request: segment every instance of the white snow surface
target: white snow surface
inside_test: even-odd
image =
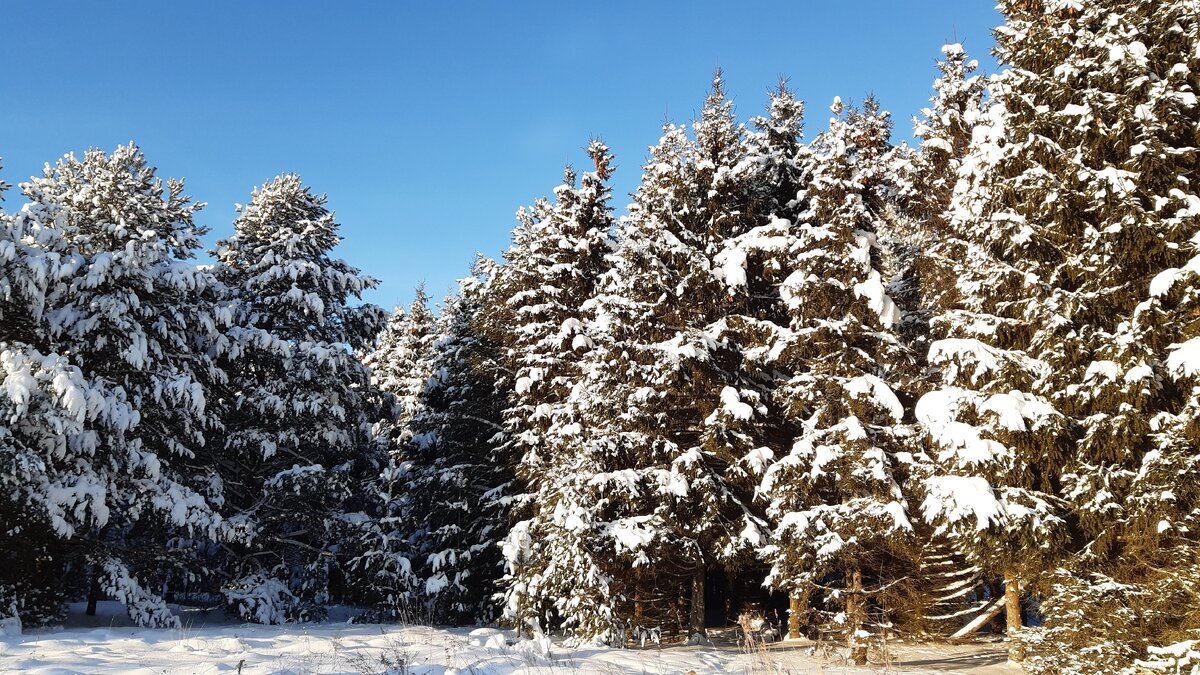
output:
[[[248,675],[271,673],[410,673],[414,675],[525,675],[563,673],[686,673],[707,674],[772,672],[809,673],[873,673],[879,668],[851,668],[839,654],[819,654],[808,641],[791,642],[751,654],[731,644],[620,649],[591,646],[572,648],[546,638],[517,640],[511,632],[488,628],[439,628],[410,625],[349,624],[346,611],[331,612],[336,622],[274,626],[227,623],[220,611],[182,611],[181,629],[150,629],[131,627],[119,602],[101,602],[97,617],[83,617],[81,605],[74,605],[66,628],[26,632],[22,635],[0,635],[0,673],[17,672],[36,675],[78,673],[120,673],[132,675],[241,673]],[[894,666],[888,672],[996,675],[1021,672],[1019,668],[1006,663],[1001,643],[968,645],[896,645]]]

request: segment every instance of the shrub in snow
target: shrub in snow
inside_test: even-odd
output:
[[[225,598],[227,612],[245,621],[264,624],[278,624],[306,618],[303,609],[303,604],[280,580],[259,574],[254,574],[234,581],[225,585],[222,590]]]

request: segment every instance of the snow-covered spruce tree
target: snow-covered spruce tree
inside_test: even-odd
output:
[[[767,417],[765,383],[745,368],[737,334],[726,319],[738,307],[713,260],[725,250],[725,242],[760,224],[758,163],[750,160],[743,126],[737,123],[717,75],[691,140],[683,127],[668,125],[648,161],[628,217],[620,225],[618,250],[592,304],[596,344],[586,356],[576,404],[588,450],[607,471],[591,477],[588,487],[603,498],[591,518],[595,528],[608,534],[617,564],[634,566],[633,575],[625,574],[623,595],[633,604],[631,627],[682,628],[698,639],[705,633],[705,600],[710,569],[736,576],[763,539],[763,524],[753,510],[754,470],[762,443],[754,437],[759,422]]]
[[[381,509],[377,517],[364,522],[358,545],[359,554],[347,566],[347,583],[363,589],[374,609],[359,616],[358,621],[392,620],[412,611],[416,581],[412,565],[412,544],[403,530],[409,463],[408,452],[412,439],[411,422],[421,408],[421,398],[431,374],[439,323],[429,306],[424,284],[419,284],[408,311],[397,305],[370,352],[364,352],[362,361],[371,371],[372,385],[382,393],[380,413],[373,432],[387,458],[384,469],[370,487],[378,498]]]
[[[354,588],[339,588],[342,564],[353,553],[361,525],[375,505],[366,484],[380,474],[384,459],[371,435],[373,396],[368,371],[351,351],[369,344],[384,323],[384,312],[374,305],[349,304],[377,282],[329,254],[340,239],[325,197],[313,194],[294,174],[284,174],[255,190],[249,204],[240,208],[231,238],[218,243],[216,275],[223,281],[236,307],[228,358],[230,381],[223,403],[225,486],[238,536],[223,592],[230,608],[244,619],[267,623],[320,616],[325,603],[337,596],[356,600]]]
[[[949,206],[957,181],[962,161],[969,148],[974,127],[982,112],[987,86],[987,79],[975,73],[979,63],[969,57],[961,44],[954,43],[942,46],[943,60],[936,62],[940,75],[934,82],[930,107],[923,109],[920,117],[913,117],[914,135],[920,141],[919,148],[901,166],[899,199],[916,228],[909,236],[926,245],[941,242],[952,235],[949,229]]]
[[[590,319],[583,306],[606,269],[605,256],[612,251],[611,232],[615,225],[608,182],[613,168],[613,157],[601,141],[591,141],[587,151],[595,170],[584,173],[578,185],[574,171],[569,167],[552,203],[542,199],[530,210],[520,212],[512,246],[505,253],[506,263],[497,271],[496,297],[504,300],[504,307],[489,310],[489,322],[505,346],[504,360],[513,377],[504,418],[509,441],[506,453],[515,459],[521,494],[517,496],[516,522],[504,545],[508,573],[504,580],[507,618],[536,633],[556,627],[587,639],[621,642],[625,633],[612,599],[612,551],[593,519],[602,496],[589,482],[605,469],[590,452],[571,395],[582,379],[581,360],[595,342],[589,335]]]
[[[783,348],[795,337],[790,330],[790,311],[778,289],[792,271],[792,257],[798,245],[797,235],[803,223],[811,219],[811,189],[813,160],[810,147],[803,142],[804,106],[783,83],[770,94],[768,114],[753,119],[756,132],[748,136],[749,158],[758,168],[757,214],[760,224],[724,241],[723,249],[714,259],[716,273],[726,287],[729,316],[724,321],[744,360],[742,366],[771,391],[788,377],[778,360]],[[755,416],[750,434],[759,446],[748,458],[755,471],[761,472],[791,441],[799,427],[783,413],[776,398],[764,391],[761,400],[768,414]],[[798,594],[791,594],[787,631],[797,637],[808,621],[807,599]],[[756,572],[758,583],[766,573],[766,568]]]
[[[956,195],[953,222],[994,260],[960,283],[964,298],[942,323],[945,337],[931,352],[952,385],[921,405],[943,474],[929,479],[928,513],[951,527],[957,523],[978,552],[1029,576],[1042,570],[1044,627],[1029,634],[1033,670],[1114,672],[1128,665],[1152,638],[1185,632],[1189,619],[1177,610],[1195,559],[1178,553],[1196,550],[1187,521],[1196,499],[1175,486],[1194,486],[1194,445],[1171,430],[1188,428],[1187,373],[1170,367],[1190,331],[1188,309],[1173,315],[1176,299],[1155,293],[1174,286],[1165,270],[1185,267],[1195,226],[1194,162],[1187,157],[1195,143],[1196,15],[1188,3],[1112,2],[1086,4],[1058,2],[1002,2],[1008,24],[997,31],[1000,61],[1011,67],[991,83],[992,109],[976,133]],[[1010,584],[1009,627],[1021,625],[1016,593]],[[1062,547],[1054,534],[1069,525],[1073,545]]]
[[[6,497],[24,508],[13,528],[5,529],[30,551],[50,553],[38,577],[80,593],[75,579],[90,580],[92,598],[101,591],[125,603],[132,618],[142,625],[179,625],[160,598],[148,589],[193,578],[191,546],[218,538],[224,525],[216,510],[223,502],[221,482],[209,460],[205,434],[219,426],[208,403],[212,387],[223,378],[209,356],[218,347],[224,312],[212,301],[213,276],[188,261],[199,248],[203,229],[193,221],[196,210],[177,180],[161,181],[134,145],[107,154],[92,149],[80,160],[71,154],[20,188],[29,201],[6,225],[4,350],[6,426],[4,432]],[[51,546],[44,537],[47,530],[62,540]]]
[[[941,381],[915,405],[925,444],[911,484],[925,521],[989,576],[1004,579],[1007,621],[1012,635],[1022,625],[1020,599],[1023,586],[1060,560],[1068,533],[1059,494],[1061,476],[1072,441],[1071,423],[1046,396],[1055,390],[1047,352],[1073,339],[1070,329],[1045,302],[1054,289],[1050,282],[1062,260],[1038,260],[1052,244],[1037,251],[1025,217],[992,202],[994,192],[1004,192],[1008,178],[996,169],[1005,140],[1002,104],[997,104],[975,120],[969,152],[962,158],[959,180],[944,219],[945,229],[928,249],[931,264],[922,285],[931,308],[929,362]]]
[[[941,50],[946,59],[937,63],[941,75],[933,82],[934,96],[920,118],[914,118],[914,135],[921,140],[918,150],[898,155],[898,217],[893,220],[901,238],[916,250],[911,262],[913,282],[909,294],[913,311],[908,316],[910,342],[926,354],[930,319],[935,314],[952,307],[962,294],[957,285],[957,279],[968,274],[968,268],[978,266],[987,253],[954,228],[959,224],[952,219],[951,202],[976,129],[984,115],[984,103],[987,90],[985,77],[973,75],[978,63],[968,58],[960,44],[947,44]]]
[[[487,309],[499,302],[490,289],[496,273],[494,260],[479,258],[470,277],[460,281],[458,292],[444,300],[430,362],[432,374],[418,400],[418,408],[410,424],[411,440],[402,453],[393,479],[398,482],[390,514],[397,522],[398,549],[411,564],[415,580],[414,597],[430,621],[455,624],[492,621],[496,616],[495,597],[503,570],[499,543],[507,535],[512,467],[502,452],[506,437],[502,417],[507,374],[498,368],[497,347],[480,324]]]
[[[432,351],[436,318],[429,307],[429,299],[423,284],[417,286],[414,299],[407,311],[397,306],[379,336],[374,349],[362,360],[372,373],[372,383],[378,389],[394,397],[394,409],[389,413],[390,436],[394,447],[403,447],[409,441],[408,426],[419,407],[419,398],[430,375],[429,360]]]
[[[905,337],[920,359],[929,353],[930,319],[956,304],[960,296],[957,279],[968,276],[987,260],[987,254],[977,245],[970,244],[952,226],[950,205],[963,161],[971,146],[973,132],[982,115],[986,90],[986,79],[974,73],[978,63],[968,58],[960,43],[942,46],[943,60],[938,62],[939,76],[934,82],[931,104],[913,121],[920,148],[901,157],[898,203],[900,235],[912,248],[909,294],[896,298],[907,306]],[[987,599],[981,570],[958,551],[954,539],[919,518],[913,522],[921,550],[915,595],[905,617],[908,630],[956,632]],[[929,377],[925,387],[909,393],[922,394],[936,386],[938,379]]]
[[[993,84],[998,140],[981,150],[987,160],[971,189],[980,201],[966,204],[965,218],[978,225],[984,243],[1028,280],[1020,293],[1007,294],[995,301],[1005,317],[1020,317],[1025,326],[1018,342],[1047,369],[1032,385],[1079,428],[1065,454],[1043,443],[1027,452],[1057,455],[1060,465],[1020,461],[1023,475],[1045,470],[1061,498],[1074,535],[1071,553],[1048,578],[1041,608],[1046,623],[1028,634],[1031,670],[1042,672],[1129,672],[1150,643],[1196,637],[1200,616],[1196,613],[1198,476],[1195,338],[1196,246],[1200,216],[1197,163],[1200,20],[1194,3],[1107,0],[1093,3],[1001,2],[1007,25],[997,30],[998,56],[1008,68]],[[1012,345],[1012,335],[1001,335],[997,347]]]
[[[889,116],[869,98],[861,111],[835,101],[830,127],[813,142],[812,178],[806,200],[780,216],[792,221],[793,244],[784,263],[789,273],[779,289],[790,313],[789,333],[777,344],[776,367],[792,376],[774,394],[797,429],[790,452],[777,458],[767,469],[760,488],[775,530],[773,542],[762,551],[772,566],[767,583],[801,599],[820,589],[829,615],[817,625],[849,642],[855,662],[864,663],[870,638],[891,622],[888,597],[911,571],[914,554],[908,503],[901,491],[911,460],[911,435],[902,399],[909,399],[918,379],[913,355],[899,335],[904,316],[888,291],[899,283],[880,239],[889,229],[889,204],[897,185]]]

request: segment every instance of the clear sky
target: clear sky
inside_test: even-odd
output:
[[[420,279],[439,297],[466,271],[476,249],[497,256],[507,244],[515,210],[554,189],[565,163],[587,164],[583,149],[591,135],[604,139],[617,156],[616,205],[621,211],[664,121],[689,122],[703,101],[715,66],[721,67],[742,119],[761,113],[769,89],[784,75],[809,106],[808,135],[824,128],[833,96],[857,102],[872,91],[895,116],[897,141],[911,137],[911,116],[927,103],[941,44],[958,40],[991,72],[991,30],[1001,19],[987,0],[692,1],[488,2],[325,2],[0,0],[0,177],[15,185],[66,152],[137,141],[163,176],[185,177],[192,197],[209,203],[199,220],[211,228],[209,244],[230,232],[235,202],[246,202],[252,187],[283,171],[298,172],[315,191],[327,193],[346,237],[337,253],[384,283],[366,299],[386,306],[408,301]],[[13,209],[22,201],[14,189],[4,204]]]

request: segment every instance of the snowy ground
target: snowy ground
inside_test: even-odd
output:
[[[765,673],[855,673],[876,672],[1002,674],[1022,672],[1006,662],[1002,644],[952,646],[938,645],[898,645],[892,665],[858,670],[819,654],[808,644],[785,644],[751,654],[733,646],[675,647],[635,649],[574,649],[528,641],[509,646],[499,631],[332,623],[282,626],[238,625],[226,624],[219,614],[187,613],[182,630],[143,629],[129,626],[118,604],[103,602],[97,618],[74,612],[67,628],[0,638],[0,673],[127,673],[144,675],[166,673],[240,673],[247,675],[274,673],[361,673],[538,675],[556,673],[646,673],[650,674]]]

